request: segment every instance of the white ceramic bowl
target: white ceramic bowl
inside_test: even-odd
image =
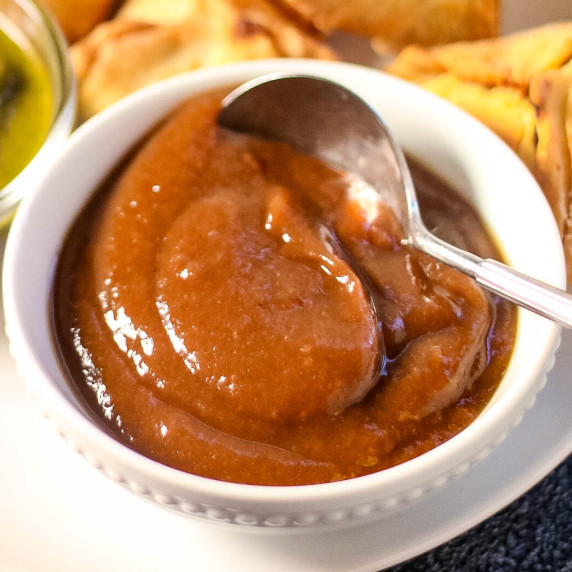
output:
[[[54,263],[70,223],[122,155],[180,100],[193,94],[221,86],[228,86],[274,71],[295,71],[325,76],[348,86],[378,108],[404,148],[444,174],[451,182],[467,190],[497,238],[508,261],[518,269],[562,287],[566,284],[562,246],[548,206],[533,178],[512,152],[488,130],[459,110],[413,86],[370,69],[343,64],[293,60],[276,60],[244,63],[199,71],[163,82],[132,95],[90,120],[73,134],[66,149],[24,201],[11,228],[5,255],[3,280],[5,316],[11,350],[33,396],[71,446],[111,478],[140,495],[177,510],[209,520],[260,528],[287,529],[344,526],[384,517],[407,506],[456,477],[485,456],[520,419],[543,384],[559,340],[559,328],[548,321],[524,311],[520,312],[517,340],[510,366],[490,404],[472,425],[451,440],[420,457],[382,472],[342,482],[296,487],[269,487],[233,484],[186,474],[154,462],[123,446],[94,425],[73,396],[60,369],[52,341],[48,308]]]
[[[76,85],[65,39],[57,23],[48,12],[32,0],[0,0],[0,28],[19,46],[38,60],[45,68],[48,74],[53,103],[52,117],[49,130],[40,149],[20,173],[0,190],[0,222],[10,216],[16,207],[40,173],[46,168],[53,156],[66,141],[74,125],[76,108]]]

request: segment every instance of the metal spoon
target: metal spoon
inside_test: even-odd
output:
[[[451,245],[429,232],[422,221],[412,178],[402,151],[378,113],[353,92],[334,82],[313,76],[272,74],[247,82],[225,97],[218,121],[222,127],[289,144],[299,150],[361,176],[372,186],[393,209],[400,220],[411,244],[450,266],[472,277],[483,287],[521,306],[572,329],[572,296],[557,288],[525,275],[494,260],[481,258]]]

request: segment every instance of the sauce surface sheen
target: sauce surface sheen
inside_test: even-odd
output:
[[[224,132],[216,125],[221,93],[196,97],[183,104],[143,143],[105,185],[75,223],[61,253],[54,284],[54,330],[70,380],[99,420],[120,441],[157,461],[188,472],[220,480],[267,485],[298,485],[352,478],[399,464],[439,445],[466,427],[486,405],[506,369],[514,341],[516,313],[509,303],[485,295],[473,281],[402,243],[402,231],[394,215],[363,182],[283,146]],[[411,165],[426,223],[443,237],[482,256],[499,258],[499,253],[472,208],[445,183],[412,160]]]

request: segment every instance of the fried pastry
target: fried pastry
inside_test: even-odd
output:
[[[72,58],[79,84],[79,111],[81,119],[86,119],[136,89],[179,73],[207,66],[252,59],[275,57],[307,57],[333,59],[334,55],[318,34],[313,34],[285,18],[266,0],[166,0],[159,11],[153,2],[137,0],[126,4],[117,17],[96,27],[90,34],[72,47]]]
[[[464,42],[427,49],[408,47],[385,70],[419,84],[471,113],[498,134],[520,157],[537,179],[552,209],[564,244],[568,270],[568,280],[572,282],[572,21],[549,25],[493,40],[482,40],[478,42]]]
[[[192,19],[195,15],[201,11],[201,7],[205,3],[201,0],[126,0],[118,12],[116,17],[127,20],[169,25],[177,24]]]
[[[99,23],[111,17],[116,7],[117,0],[39,0],[54,16],[60,25],[69,43],[73,43],[88,33]]]
[[[356,0],[349,2],[345,0],[278,0],[286,6],[324,32],[343,31],[372,38],[374,46],[381,52],[394,51],[408,44],[427,46],[462,40],[471,40],[495,36],[498,32],[498,0]]]
[[[445,72],[453,73],[457,78],[486,85],[514,85],[526,90],[533,75],[551,69],[558,69],[568,61],[572,54],[572,22],[559,22],[494,39],[469,42],[456,42],[448,45],[425,49],[418,46],[409,46],[400,53],[397,59],[390,67],[398,75],[416,81],[422,76],[432,76]]]

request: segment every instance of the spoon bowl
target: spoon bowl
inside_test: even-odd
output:
[[[392,208],[402,225],[409,243],[446,264],[472,277],[483,287],[521,306],[568,328],[572,328],[572,296],[557,288],[523,274],[495,260],[481,258],[445,242],[430,232],[423,223],[412,178],[404,154],[380,115],[355,93],[333,81],[308,75],[271,74],[246,82],[225,97],[218,121],[225,128],[288,144],[301,151],[363,177],[380,195],[382,200]]]

